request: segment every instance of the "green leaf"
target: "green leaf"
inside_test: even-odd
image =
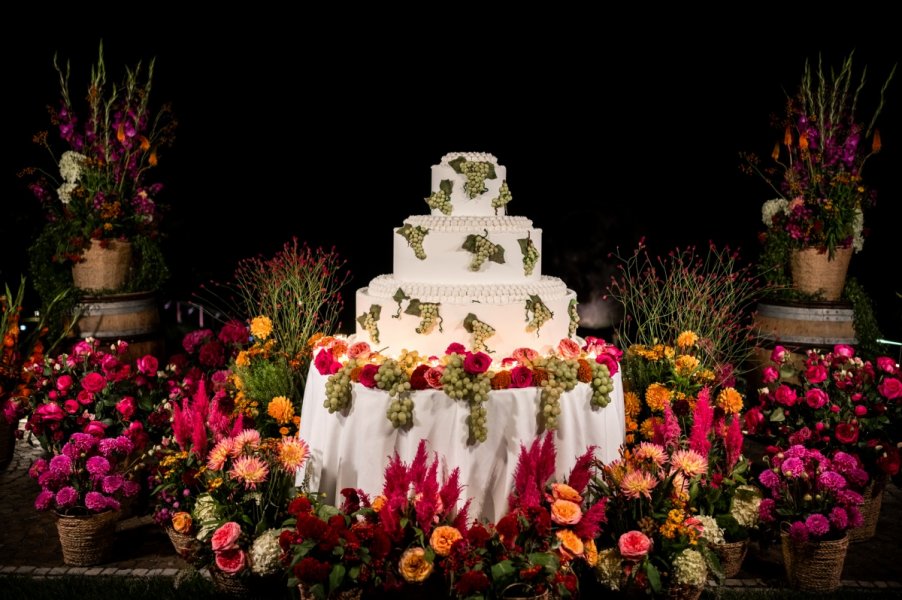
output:
[[[450,180],[441,180],[439,187],[441,191],[445,192],[449,197],[451,196],[453,187],[453,182]]]
[[[502,580],[514,574],[515,570],[511,560],[508,559],[494,564],[491,568],[492,580]]]
[[[775,422],[781,422],[785,421],[785,415],[781,407],[776,407],[772,412],[769,418],[770,421]]]
[[[463,244],[462,249],[466,250],[472,253],[476,253],[476,241],[477,235],[473,234],[468,235]]]
[[[486,161],[487,166],[488,165],[489,169],[488,176],[487,174],[486,179],[496,179],[497,176],[495,170],[494,165],[491,163]]]
[[[406,224],[396,230],[396,233],[404,238],[409,241],[409,235],[412,229],[412,225]]]
[[[346,571],[345,567],[340,564],[335,564],[330,572],[329,581],[329,586],[331,591],[333,592],[339,588],[344,579]]]
[[[374,320],[378,321],[380,318],[381,310],[381,306],[379,305],[373,304],[375,305],[371,305],[369,313],[372,314]]]
[[[644,565],[644,569],[652,589],[654,592],[658,593],[662,590],[660,575],[657,569],[650,561],[646,560]]]
[[[420,305],[421,303],[419,299],[411,299],[406,310],[403,312],[406,314],[417,316],[421,315]]]
[[[505,263],[504,253],[504,249],[500,244],[495,244],[494,252],[489,256],[489,260],[496,263],[501,264]]]
[[[520,246],[522,255],[526,255],[528,252],[529,246],[531,242],[530,238],[517,239]]]
[[[368,313],[364,311],[357,319],[357,320],[361,327],[365,327],[365,322],[368,315]]]
[[[393,300],[399,303],[405,300],[410,299],[403,290],[402,288],[398,288],[398,289],[393,296]]]
[[[466,162],[466,157],[460,156],[453,160],[448,163],[455,172],[462,175],[462,170],[461,165]]]
[[[469,313],[465,318],[463,323],[465,330],[469,333],[473,333],[473,322],[478,320],[475,314]]]

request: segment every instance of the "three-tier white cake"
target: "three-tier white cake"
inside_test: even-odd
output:
[[[432,166],[432,193],[426,200],[432,214],[408,217],[394,235],[393,274],[378,276],[356,294],[357,340],[364,340],[387,355],[397,355],[403,350],[416,350],[422,355],[441,355],[451,343],[460,343],[469,349],[489,351],[500,357],[509,356],[515,348],[526,347],[545,352],[575,333],[577,322],[576,295],[558,278],[541,275],[542,233],[528,218],[506,215],[506,208],[512,197],[506,181],[506,170],[491,154],[460,152],[446,154],[438,165]]]

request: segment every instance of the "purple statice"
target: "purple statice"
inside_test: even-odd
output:
[[[832,509],[829,516],[830,522],[834,529],[842,531],[848,527],[849,521],[848,513],[841,507],[837,506]]]
[[[101,477],[108,474],[110,470],[110,464],[108,460],[101,456],[91,456],[86,463],[86,468],[89,473],[94,476]]]
[[[763,498],[759,504],[759,520],[765,523],[770,523],[776,521],[775,512],[775,501],[770,498]]]
[[[85,506],[90,510],[94,512],[101,512],[110,509],[118,508],[118,504],[111,498],[99,492],[91,491],[86,494],[85,499]],[[114,508],[113,503],[117,504]]]
[[[54,498],[54,493],[49,490],[45,489],[37,494],[34,505],[37,510],[42,511],[49,509]]]
[[[773,491],[779,488],[781,484],[781,481],[778,475],[772,470],[766,468],[759,476],[759,480],[761,484]]]
[[[818,474],[817,485],[820,490],[829,491],[834,491],[843,489],[846,487],[847,483],[844,477],[835,471],[826,471]]]
[[[125,481],[123,477],[119,474],[115,474],[104,477],[101,484],[101,487],[104,493],[112,494],[118,491],[122,488]]]
[[[822,537],[828,533],[830,529],[830,523],[826,516],[819,513],[815,513],[808,516],[805,523],[807,530],[811,537],[819,538]]]
[[[785,459],[780,467],[782,472],[785,476],[794,478],[801,477],[804,472],[805,474],[805,465],[801,459],[793,456]]]
[[[72,459],[66,455],[63,454],[52,457],[49,463],[49,471],[59,477],[68,477],[72,472]]]
[[[78,498],[78,494],[74,487],[66,486],[57,491],[55,500],[57,508],[62,509],[74,506]]]
[[[804,543],[808,541],[809,535],[808,527],[806,525],[804,521],[796,521],[790,526],[789,535],[792,541],[796,543]]]

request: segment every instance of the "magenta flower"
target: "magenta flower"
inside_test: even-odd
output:
[[[857,506],[851,506],[847,507],[847,511],[849,518],[849,526],[852,528],[856,528],[860,527],[864,525],[864,520],[862,514]]]
[[[815,364],[808,367],[805,372],[805,377],[811,384],[818,384],[824,382],[827,378],[828,373],[825,366],[819,364]]]
[[[83,390],[90,393],[97,393],[103,390],[107,383],[106,379],[100,374],[96,372],[90,372],[81,381],[81,385]]]
[[[85,499],[85,506],[90,510],[94,512],[101,512],[110,509],[119,509],[119,503],[99,492],[91,491],[86,494]]]
[[[804,543],[808,541],[808,536],[809,532],[805,523],[801,521],[796,521],[790,526],[789,535],[793,542],[798,543]]]
[[[759,476],[759,480],[761,484],[770,489],[774,490],[780,487],[781,481],[778,475],[773,471],[769,469],[765,469]]]
[[[118,474],[110,475],[103,478],[101,485],[102,492],[109,494],[113,494],[122,488],[125,480],[122,476]]]
[[[848,527],[849,521],[847,512],[841,507],[837,506],[831,510],[829,518],[830,522],[834,529],[842,531]]]
[[[777,402],[783,405],[791,407],[796,403],[797,397],[796,391],[785,384],[778,387],[775,392],[775,397]]]
[[[465,354],[466,350],[462,344],[456,342],[451,344],[447,348],[445,352],[446,355],[457,354]]]
[[[771,366],[768,366],[764,368],[762,377],[765,384],[773,383],[778,379],[779,375],[777,369]]]
[[[103,476],[110,472],[110,464],[108,460],[101,456],[91,456],[86,463],[86,468],[88,472],[95,476]]]
[[[241,321],[234,320],[225,324],[219,333],[218,338],[222,343],[235,345],[248,342],[249,336],[249,332],[247,326]]]
[[[830,529],[830,523],[824,515],[817,513],[809,515],[805,522],[808,532],[813,537],[822,537],[828,533]]]
[[[49,509],[54,498],[54,492],[45,489],[37,494],[34,505],[37,510],[42,511]]]
[[[759,505],[759,519],[765,523],[771,523],[776,520],[775,511],[775,501],[770,498],[763,498]]]
[[[378,366],[373,364],[366,364],[362,369],[359,376],[359,383],[370,389],[375,388],[376,386],[375,376],[378,371]]]
[[[528,367],[522,366],[518,366],[511,370],[511,388],[522,388],[531,386],[533,381],[532,371]]]
[[[182,343],[183,347],[189,354],[194,353],[196,349],[208,339],[213,337],[213,332],[208,329],[200,329],[186,334]]]
[[[124,480],[122,487],[123,495],[128,498],[133,497],[140,491],[140,486],[137,482],[129,480]]]
[[[797,457],[789,457],[781,464],[781,472],[788,477],[800,477],[805,471],[805,466],[802,460]]]
[[[812,388],[805,393],[805,401],[810,408],[817,409],[823,407],[828,402],[829,398],[826,392],[818,388]]]
[[[486,372],[491,365],[491,359],[486,353],[480,352],[468,353],[464,360],[463,369],[470,374],[480,374]]]
[[[66,477],[70,475],[72,471],[72,460],[68,455],[61,454],[51,458],[49,465],[49,470],[56,476]]]
[[[56,498],[55,500],[57,508],[64,509],[73,506],[76,502],[78,498],[78,493],[72,486],[65,486],[56,493]]]
[[[56,383],[56,387],[60,392],[65,393],[70,389],[73,383],[73,379],[69,374],[64,374],[57,378]]]

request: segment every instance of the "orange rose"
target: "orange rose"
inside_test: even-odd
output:
[[[556,536],[560,542],[560,548],[562,556],[567,560],[576,556],[582,556],[585,550],[585,546],[583,542],[572,530],[565,529],[556,531]]]
[[[573,525],[579,522],[582,516],[582,511],[579,505],[574,502],[567,500],[555,500],[551,507],[551,517],[554,522],[563,525]]]
[[[399,563],[399,569],[402,576],[407,582],[416,583],[422,582],[430,576],[433,570],[433,565],[425,557],[425,548],[416,547],[407,550],[401,557]]]
[[[568,485],[560,483],[552,483],[552,495],[555,500],[566,500],[577,503],[582,503],[582,497],[575,489]]]
[[[384,506],[386,502],[386,496],[379,495],[372,500],[371,506],[374,511],[378,513]]]
[[[187,512],[177,512],[171,518],[173,529],[179,533],[186,534],[191,530],[193,522],[191,515]]]
[[[449,555],[452,547],[455,542],[462,539],[462,535],[456,528],[448,526],[439,526],[434,529],[430,538],[430,545],[437,555],[444,557]]]
[[[599,558],[596,546],[594,540],[590,540],[585,542],[584,546],[585,550],[585,555],[584,557],[587,563],[591,567],[595,567],[597,563]]]

